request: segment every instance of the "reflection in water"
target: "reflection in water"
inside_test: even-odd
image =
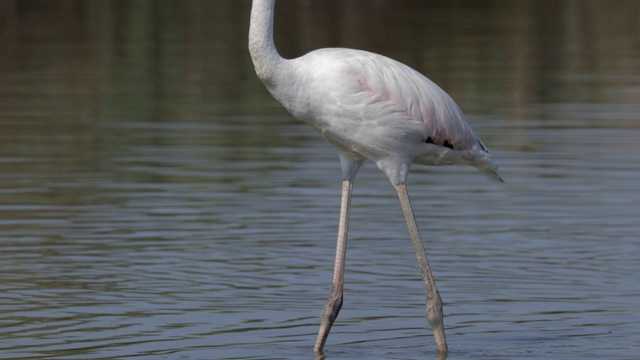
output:
[[[340,184],[336,154],[309,129],[287,116],[263,89],[253,72],[245,46],[250,2],[0,1],[0,218],[2,276],[0,284],[1,352],[6,358],[162,358],[310,358],[321,308],[329,290]],[[413,201],[443,298],[452,358],[633,358],[632,344],[640,341],[636,303],[640,290],[634,278],[640,254],[637,242],[640,195],[638,180],[638,37],[637,2],[487,1],[459,4],[401,1],[278,1],[276,42],[286,57],[324,46],[363,48],[389,55],[418,69],[446,89],[467,113],[471,124],[498,159],[508,184],[500,188],[465,168],[414,168],[410,177]],[[373,166],[366,166],[357,179],[353,204],[344,306],[327,345],[327,358],[435,358],[426,322],[419,274],[392,187]]]

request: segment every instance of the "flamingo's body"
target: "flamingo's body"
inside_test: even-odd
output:
[[[428,165],[468,164],[501,181],[497,167],[483,144],[473,133],[455,102],[438,86],[412,68],[384,56],[364,51],[338,48],[320,49],[295,59],[284,59],[278,54],[273,41],[273,20],[275,0],[253,0],[249,40],[249,48],[257,74],[271,94],[295,117],[311,125],[339,151],[343,175],[342,201],[336,258],[332,291],[322,316],[322,322],[315,348],[315,352],[321,352],[331,327],[342,305],[342,291],[348,220],[352,185],[356,174],[365,159],[371,160],[386,174],[398,193],[416,252],[427,292],[427,317],[434,331],[439,351],[447,351],[442,320],[442,307],[440,298],[432,276],[411,208],[405,184],[408,171],[412,163]]]

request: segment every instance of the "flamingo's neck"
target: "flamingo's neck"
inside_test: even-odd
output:
[[[277,74],[284,62],[284,60],[278,53],[274,43],[273,34],[273,30],[274,10],[275,0],[254,0],[252,4],[249,34],[249,49],[251,56],[257,75],[268,86],[274,81]]]

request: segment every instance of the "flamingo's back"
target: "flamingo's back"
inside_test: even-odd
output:
[[[382,159],[393,158],[393,162],[416,163],[430,165],[466,164],[475,166],[485,172],[495,175],[496,167],[483,144],[473,132],[466,121],[462,112],[450,96],[433,82],[415,70],[390,58],[365,51],[339,48],[328,48],[314,51],[302,57],[288,61],[294,70],[284,81],[285,85],[270,89],[273,95],[296,117],[310,124],[341,151],[372,160],[377,163]]]

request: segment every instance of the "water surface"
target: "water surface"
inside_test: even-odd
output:
[[[0,1],[0,249],[0,354],[10,359],[311,359],[319,315],[330,288],[341,177],[336,153],[311,129],[288,116],[256,80],[246,49],[249,1],[64,1]],[[294,56],[318,47],[339,46],[369,49],[399,59],[428,75],[452,95],[499,163],[507,184],[495,184],[470,168],[413,168],[408,186],[445,307],[445,319],[451,359],[634,359],[640,349],[639,283],[640,145],[640,43],[636,2],[516,1],[433,2],[403,1],[280,1],[277,7],[276,41],[283,55]],[[383,174],[368,163],[359,174],[354,192],[343,309],[327,342],[327,359],[436,359],[435,346],[424,316],[424,295],[415,258],[395,193]]]

